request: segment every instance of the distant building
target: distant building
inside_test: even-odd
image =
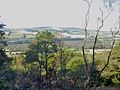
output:
[[[19,51],[11,51],[6,49],[5,51],[7,56],[10,57],[18,55],[25,54],[25,52]]]

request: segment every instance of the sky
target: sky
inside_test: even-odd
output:
[[[0,0],[0,12],[1,20],[6,23],[8,28],[20,28],[35,27],[44,26],[63,27],[71,27],[84,28],[85,24],[85,15],[88,8],[88,7],[85,1],[83,0]],[[101,13],[99,9],[100,6],[104,11],[104,15],[105,17],[108,13],[108,9],[107,11],[105,7],[103,7],[103,3],[99,0],[93,0],[93,1],[90,12],[90,19],[88,28],[91,29],[96,29],[97,23],[97,18],[100,17],[101,17]],[[114,25],[113,24],[116,20],[118,15],[117,11],[112,11],[112,12],[108,19],[106,20],[105,25],[103,29],[105,30],[109,30],[110,28],[107,27]]]

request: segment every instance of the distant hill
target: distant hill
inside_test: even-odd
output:
[[[19,50],[21,47],[23,51],[25,49],[23,49],[24,47],[22,46],[28,47],[26,46],[30,44],[32,39],[35,38],[35,37],[37,33],[42,31],[47,30],[50,32],[52,32],[55,36],[59,38],[63,37],[65,38],[66,46],[73,47],[78,47],[82,45],[82,42],[84,38],[84,33],[85,33],[83,29],[71,27],[35,27],[31,28],[17,28],[19,29],[7,28],[5,30],[6,36],[4,37],[6,37],[5,41],[7,41],[8,45],[8,49],[9,49],[13,50],[15,46],[19,46],[20,47],[16,49]],[[104,47],[105,48],[109,48],[110,44],[112,40],[112,37],[111,32],[107,31],[100,31],[98,39],[98,43],[102,43],[104,45],[100,48]],[[94,40],[94,38],[96,34],[96,30],[88,30],[88,47],[92,47]],[[117,39],[119,39],[119,35],[118,34]]]

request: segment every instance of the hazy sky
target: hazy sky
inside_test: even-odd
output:
[[[43,26],[56,26],[73,27],[84,28],[85,15],[87,8],[87,4],[82,0],[0,0],[0,16],[2,16],[2,21],[4,21],[7,25],[7,27],[18,28],[28,27]],[[92,12],[89,27],[89,28],[94,29],[96,28],[96,25],[97,17],[101,15],[100,14],[99,6],[101,7],[103,6],[101,2],[98,0],[94,0],[93,5],[92,3],[91,14]],[[107,29],[115,19],[117,15],[118,14],[114,11],[106,22],[105,27],[103,28]],[[108,13],[106,9],[104,8],[103,7],[105,15]]]

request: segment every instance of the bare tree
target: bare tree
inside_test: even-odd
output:
[[[117,23],[114,24],[116,25],[118,22],[118,28],[117,30],[113,31],[113,28],[111,28],[111,32],[113,39],[111,47],[111,50],[110,50],[108,55],[106,64],[104,66],[100,71],[96,78],[94,85],[94,90],[96,89],[96,85],[98,84],[98,81],[102,73],[109,64],[111,55],[112,55],[112,52],[116,41],[115,38],[118,33],[119,33],[120,27],[120,15],[119,15]],[[117,26],[115,26],[115,29],[117,28]]]
[[[90,73],[87,60],[86,56],[85,49],[87,42],[87,29],[89,21],[89,16],[91,5],[93,1],[93,0],[90,2],[87,0],[85,0],[88,6],[88,8],[85,18],[85,29],[84,27],[85,34],[84,43],[82,49],[84,61],[86,70],[86,74],[87,78],[86,82],[84,84],[84,88],[86,89],[90,80],[90,76],[89,78],[90,74],[89,76]]]
[[[87,56],[86,55],[85,51],[86,47],[85,49],[87,42],[87,30],[89,22],[90,16],[89,18],[90,14],[90,11],[93,0],[89,1],[87,0],[83,0],[87,3],[88,7],[86,14],[85,21],[85,26],[84,30],[85,32],[85,36],[83,45],[82,49],[84,61],[85,65],[86,75],[87,78],[85,82],[84,83],[84,90],[88,90],[90,87],[92,82],[91,79],[92,75],[91,77],[93,69],[93,68],[95,64],[95,50],[98,39],[99,33],[102,28],[103,28],[104,24],[104,23],[111,13],[111,11],[109,11],[109,12],[104,18],[104,12],[101,7],[100,9],[99,7],[99,9],[101,13],[101,18],[99,18],[98,25],[97,24],[97,29],[93,44],[93,49],[92,58],[91,65],[88,64]],[[111,49],[108,55],[107,62],[104,67],[100,70],[94,82],[93,81],[94,85],[94,89],[96,89],[96,84],[97,86],[100,77],[102,73],[108,65],[109,63],[113,48],[114,48],[115,41],[114,38],[119,31],[120,27],[120,20],[119,22],[119,27],[117,31],[118,32],[112,32],[113,41],[111,47]],[[118,21],[120,18],[119,16]]]

